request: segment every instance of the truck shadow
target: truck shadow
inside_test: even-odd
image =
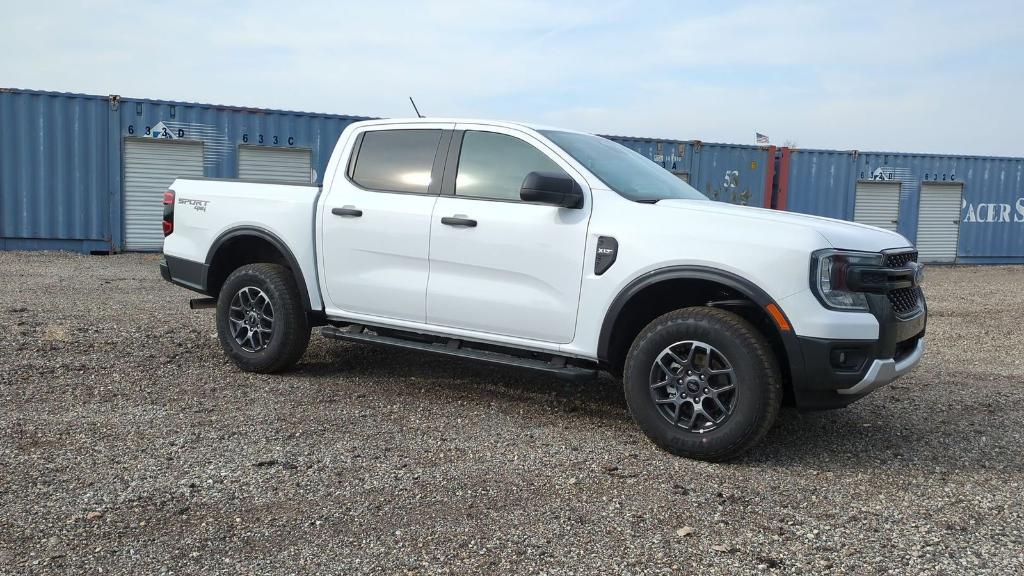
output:
[[[935,471],[974,470],[1024,472],[1024,458],[1019,449],[1019,432],[1024,426],[1024,402],[998,411],[978,398],[965,398],[956,407],[945,403],[944,382],[923,376],[906,378],[842,410],[804,413],[785,405],[774,427],[760,445],[734,463],[741,466],[799,467],[822,471],[919,468]],[[302,374],[326,378],[355,378],[365,383],[367,394],[410,394],[421,402],[446,402],[454,395],[461,401],[509,405],[516,410],[559,411],[579,417],[632,425],[619,382],[606,374],[589,381],[572,381],[525,370],[417,352],[360,345],[332,343],[302,363]],[[964,420],[964,413],[985,414],[984,419]]]
[[[366,393],[392,394],[397,393],[411,395],[419,402],[439,402],[454,395],[461,401],[491,404],[497,401],[514,405],[517,409],[534,407],[539,410],[554,410],[568,413],[585,412],[603,420],[621,422],[630,421],[620,383],[606,374],[590,380],[571,380],[535,371],[422,352],[349,343],[326,342],[327,349],[308,354],[298,368],[303,374],[331,379],[338,378],[355,378],[367,383]]]

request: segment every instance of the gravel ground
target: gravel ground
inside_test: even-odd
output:
[[[155,255],[101,257],[0,252],[0,321],[8,327],[0,348],[0,573],[356,573],[735,574],[739,573],[1024,574],[1024,327],[1024,269],[1011,267],[930,268],[927,289],[931,312],[927,353],[918,371],[843,411],[805,414],[786,409],[762,446],[735,463],[707,464],[673,457],[652,446],[629,420],[619,385],[609,379],[577,385],[529,373],[413,353],[326,341],[317,334],[298,369],[279,376],[245,375],[226,363],[217,343],[212,310],[189,311],[190,293],[160,280]]]

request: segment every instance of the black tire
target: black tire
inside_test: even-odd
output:
[[[658,317],[644,328],[635,339],[627,355],[624,370],[624,388],[626,400],[634,420],[653,442],[674,455],[709,461],[720,461],[734,458],[761,441],[776,419],[782,399],[781,375],[770,345],[751,324],[736,314],[720,309],[705,307],[696,307],[677,310]],[[655,363],[670,346],[691,341],[705,343],[726,359],[732,371],[726,378],[733,382],[735,392],[722,403],[732,402],[731,412],[724,416],[720,425],[715,425],[710,418],[696,417],[697,422],[705,420],[711,429],[697,431],[672,422],[670,411],[680,409],[669,403],[678,394],[689,393],[682,383],[678,388],[664,389],[660,383],[652,385],[659,378],[673,380],[664,369],[660,373]],[[656,405],[656,397],[663,394],[669,398],[659,398],[664,404]],[[691,416],[696,410],[690,405],[684,404]],[[695,403],[712,402],[708,397]],[[680,368],[680,380],[687,377]],[[718,410],[719,404],[711,404],[713,410]]]
[[[310,328],[307,316],[293,276],[286,268],[280,265],[267,263],[258,263],[243,266],[235,270],[225,282],[220,291],[217,307],[217,324],[219,339],[225,352],[239,368],[247,372],[270,373],[281,371],[294,365],[304,354],[310,338]],[[270,302],[272,319],[270,336],[261,349],[247,343],[239,343],[233,335],[229,318],[232,301],[240,291],[247,288],[254,288],[262,292]]]

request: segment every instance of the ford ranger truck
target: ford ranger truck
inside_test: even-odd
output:
[[[314,326],[327,338],[461,357],[588,380],[603,370],[622,380],[629,411],[646,436],[670,453],[705,460],[728,460],[753,446],[769,431],[784,399],[805,410],[843,407],[915,368],[922,356],[927,312],[921,286],[923,275],[914,247],[898,233],[844,221],[715,202],[648,159],[610,140],[580,132],[495,121],[415,119],[356,121],[342,132],[325,171],[323,185],[179,177],[165,195],[163,278],[207,296],[192,303],[215,307],[219,339],[224,351],[242,370],[263,373],[283,371],[301,360]]]

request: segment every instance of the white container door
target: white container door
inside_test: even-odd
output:
[[[916,243],[919,253],[919,262],[954,262],[957,254],[961,206],[962,184],[922,183],[920,200]]]
[[[898,219],[900,183],[896,182],[857,182],[856,190],[854,221],[896,232]]]
[[[186,142],[166,140],[151,140],[131,139],[125,141],[124,156],[124,220],[125,248],[129,251],[161,251],[163,244],[162,220],[163,216],[163,194],[177,177],[203,177],[203,147],[201,142]]]
[[[309,183],[313,182],[311,163],[311,151],[307,149],[298,149],[250,146],[239,146],[238,151],[238,177],[242,179],[297,183]]]

